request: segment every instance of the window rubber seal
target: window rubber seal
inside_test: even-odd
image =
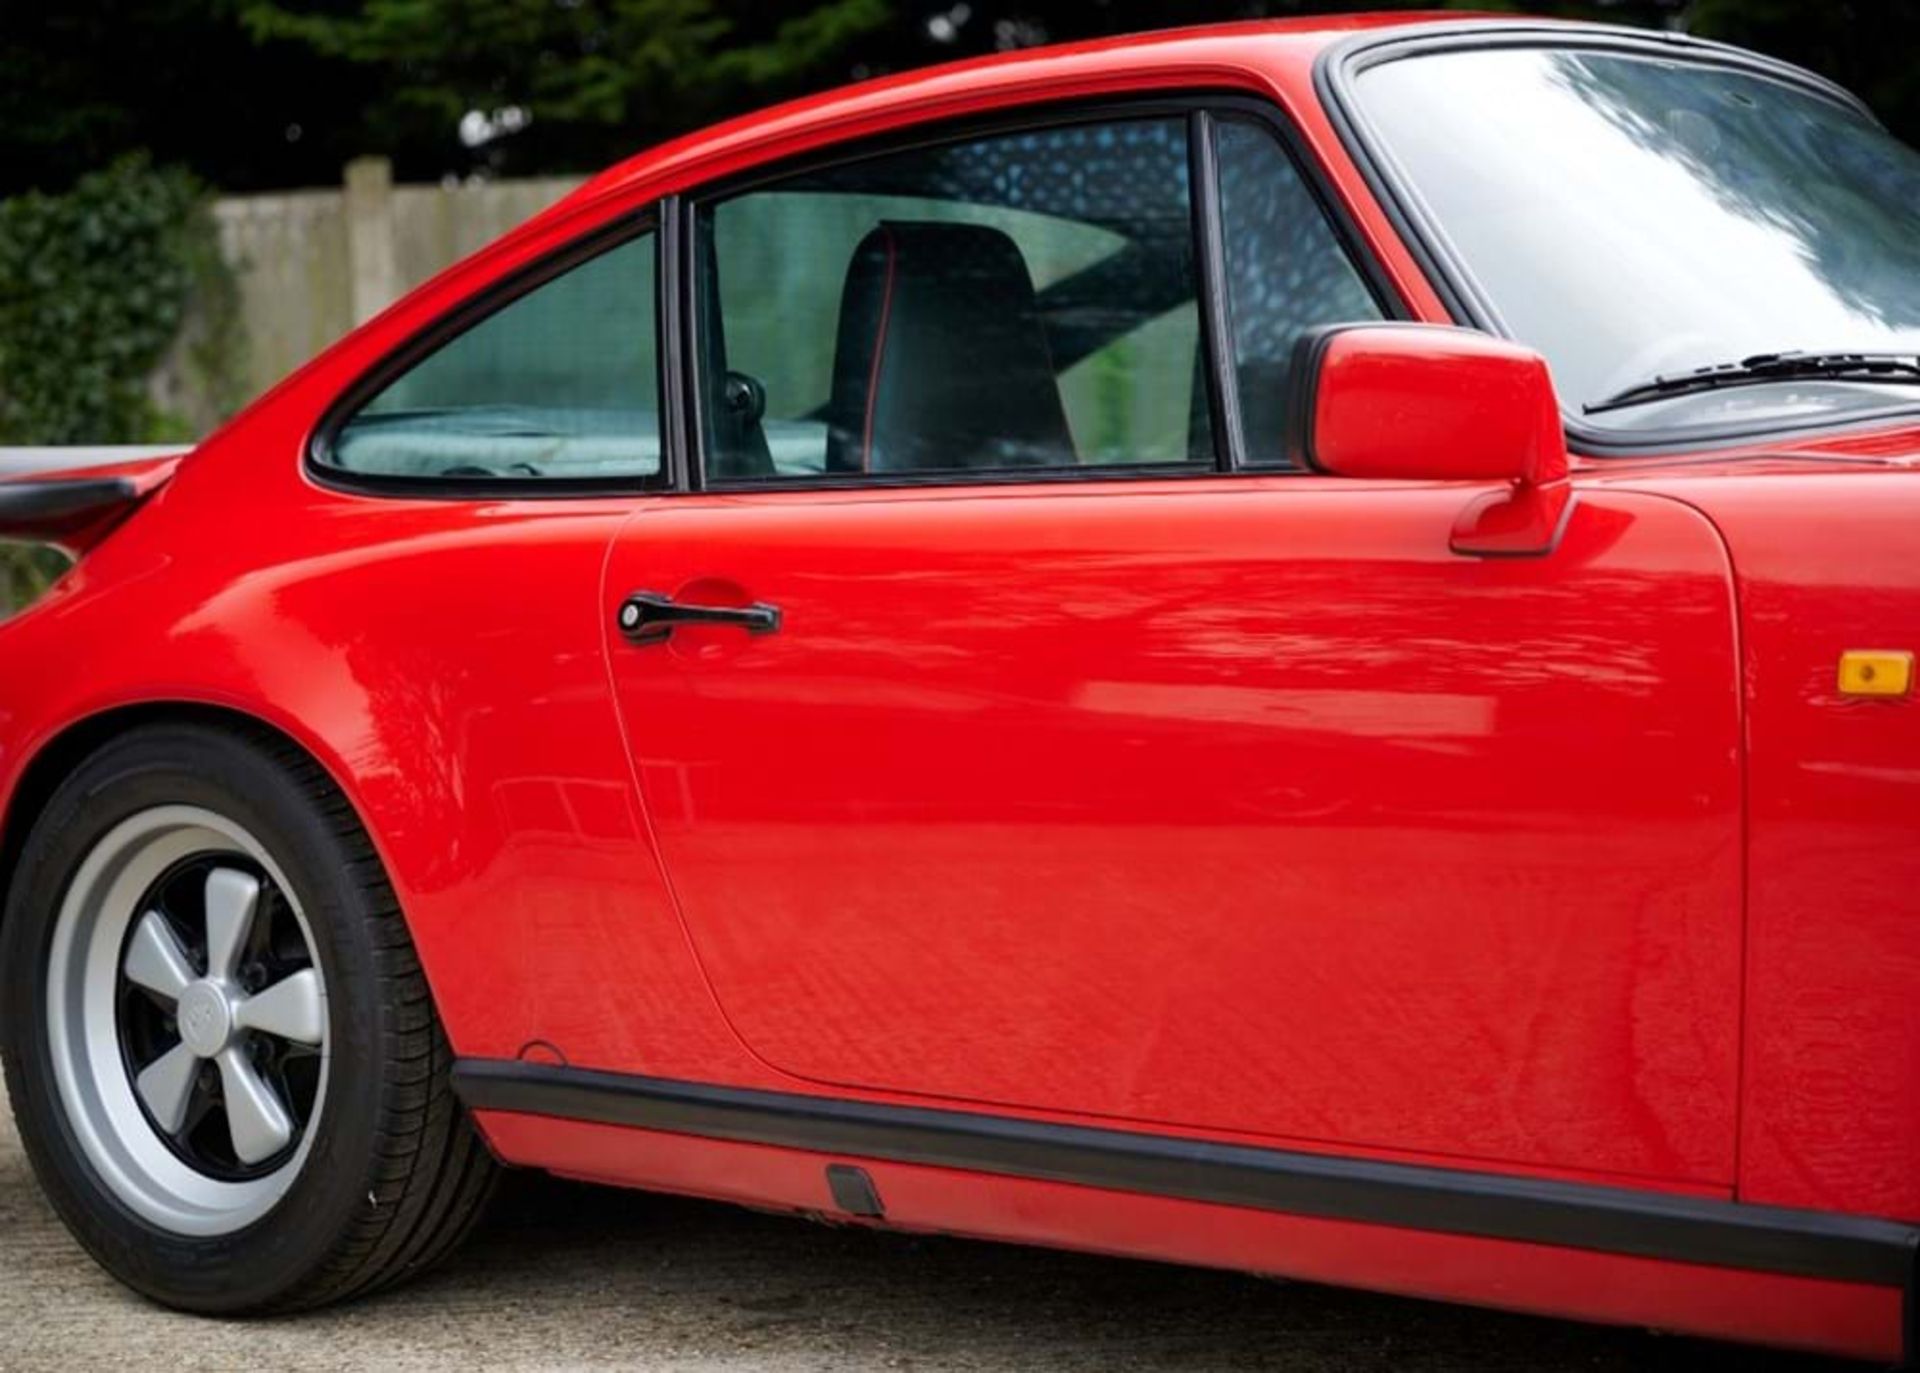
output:
[[[1437,53],[1524,48],[1594,51],[1681,61],[1747,73],[1820,96],[1878,125],[1880,121],[1859,97],[1820,75],[1772,57],[1679,33],[1617,26],[1478,21],[1439,21],[1381,33],[1363,33],[1332,44],[1314,59],[1313,90],[1351,161],[1455,324],[1511,339],[1515,337],[1389,153],[1357,94],[1356,81],[1365,71],[1388,62]],[[1562,418],[1571,452],[1597,459],[1667,456],[1746,446],[1806,432],[1829,433],[1876,429],[1920,413],[1920,404],[1906,403],[1785,424],[1779,420],[1644,429],[1629,437],[1582,423],[1578,415],[1563,408]]]
[[[1267,478],[1308,474],[1278,464],[1259,466],[1235,463],[1240,434],[1222,428],[1223,410],[1238,413],[1229,329],[1223,344],[1210,335],[1227,324],[1223,245],[1207,246],[1201,204],[1211,198],[1217,220],[1218,187],[1197,180],[1196,123],[1211,125],[1228,118],[1245,120],[1271,132],[1326,218],[1330,231],[1379,305],[1385,320],[1411,320],[1414,316],[1358,230],[1356,220],[1291,119],[1274,102],[1242,93],[1199,91],[1033,103],[987,115],[936,120],[762,164],[702,186],[679,197],[683,227],[677,259],[682,316],[680,341],[685,361],[676,402],[686,417],[688,471],[679,490],[746,493],[1149,481],[1243,475]],[[1137,464],[898,474],[806,474],[787,477],[710,479],[706,474],[698,320],[691,306],[697,279],[698,216],[713,204],[805,174],[912,151],[990,137],[1114,120],[1181,119],[1188,145],[1189,204],[1194,216],[1196,293],[1202,316],[1202,347],[1208,349],[1209,414],[1215,453],[1213,463]]]
[[[340,432],[364,406],[395,380],[462,335],[544,285],[591,260],[653,232],[662,240],[665,219],[657,202],[621,214],[480,289],[393,348],[363,372],[328,405],[303,447],[302,464],[306,476],[321,488],[358,495],[435,500],[534,500],[631,496],[672,488],[669,366],[662,323],[665,284],[659,275],[664,253],[655,247],[655,379],[661,460],[654,473],[624,477],[543,478],[415,476],[357,472],[330,462]]]

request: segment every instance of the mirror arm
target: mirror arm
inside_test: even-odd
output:
[[[1476,498],[1458,517],[1452,531],[1450,547],[1455,554],[1479,557],[1540,557],[1553,553],[1564,533],[1578,497],[1571,482],[1565,475],[1544,483],[1523,480]]]

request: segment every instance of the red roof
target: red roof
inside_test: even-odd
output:
[[[861,125],[907,106],[961,113],[1015,93],[1024,98],[1071,95],[1089,81],[1109,82],[1115,71],[1170,63],[1196,69],[1231,56],[1233,68],[1264,64],[1285,57],[1309,60],[1330,43],[1359,32],[1447,21],[1514,21],[1513,14],[1467,14],[1457,11],[1407,11],[1257,21],[1181,28],[1021,50],[918,69],[851,84],[706,127],[639,154],[595,176],[561,204],[569,209],[642,180],[674,181],[674,172],[691,164],[722,161],[765,145],[803,138],[810,131],[858,132]]]

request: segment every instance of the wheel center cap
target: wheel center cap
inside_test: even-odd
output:
[[[232,1018],[227,999],[218,988],[205,981],[197,981],[185,988],[178,1001],[176,1018],[181,1039],[193,1053],[204,1058],[214,1057],[225,1047],[232,1030]]]

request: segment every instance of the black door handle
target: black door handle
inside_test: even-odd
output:
[[[620,631],[637,644],[664,642],[679,624],[713,624],[739,626],[756,635],[777,632],[781,623],[781,612],[777,606],[759,602],[745,607],[706,606],[676,602],[671,596],[649,591],[635,591],[621,603],[617,618]]]

